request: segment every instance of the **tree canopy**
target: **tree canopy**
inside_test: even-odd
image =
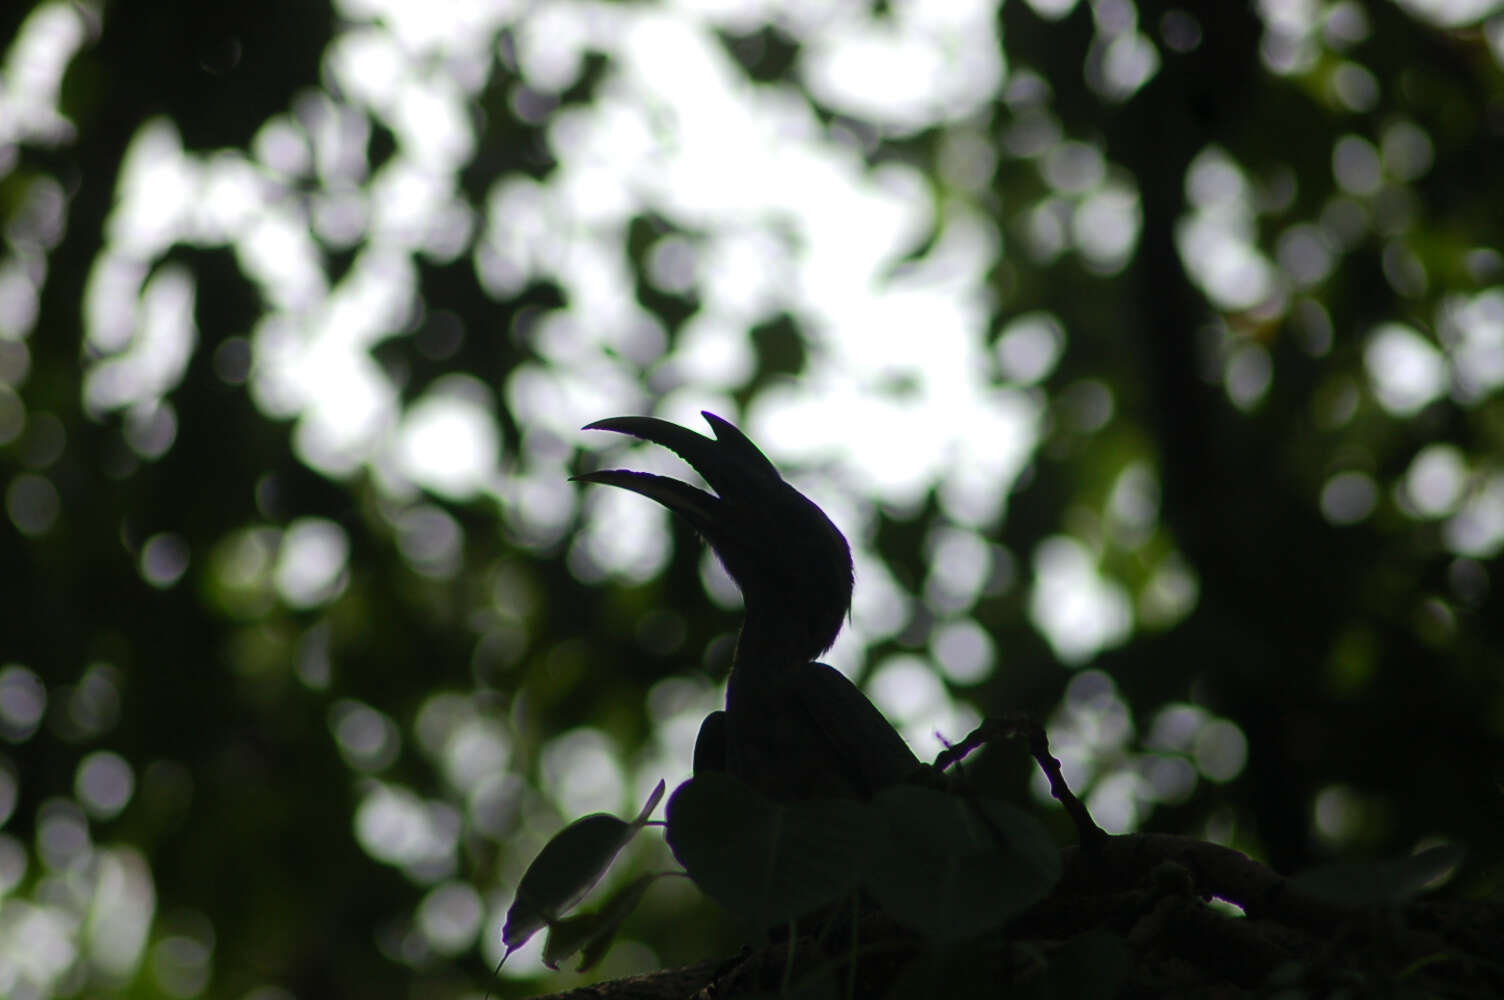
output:
[[[1284,873],[1456,844],[1468,851],[1445,891],[1476,899],[1499,893],[1504,636],[1496,574],[1504,522],[1504,9],[1486,0],[1286,0],[1178,6],[1151,0],[860,3],[314,2],[130,4],[50,0],[0,11],[0,940],[0,994],[13,997],[511,997],[701,960],[736,948],[740,929],[684,878],[656,881],[590,976],[548,972],[532,943],[492,976],[513,891],[545,841],[587,812],[632,816],[659,782],[686,778],[698,721],[717,704],[738,620],[735,590],[707,552],[648,502],[568,483],[624,447],[579,430],[598,418],[648,412],[689,425],[706,409],[739,423],[846,534],[856,554],[855,607],[829,662],[861,684],[923,760],[991,714],[1026,713],[1042,722],[1070,784],[1105,831],[1185,834],[1240,850]],[[968,764],[968,777],[1069,840],[1072,826],[1025,754],[992,747]],[[638,836],[624,851],[618,886],[672,862],[661,838]],[[641,449],[631,466],[682,475],[672,456]]]

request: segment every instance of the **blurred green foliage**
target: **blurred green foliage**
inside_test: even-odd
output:
[[[1454,841],[1470,848],[1458,892],[1497,892],[1504,679],[1497,554],[1504,546],[1504,71],[1504,14],[1431,3],[1007,3],[958,28],[906,4],[834,5],[830,20],[753,6],[722,18],[648,5],[197,4],[12,4],[0,18],[7,65],[0,100],[0,567],[0,992],[8,996],[256,997],[518,996],[579,981],[517,960],[493,983],[502,919],[524,868],[551,834],[593,807],[623,812],[661,778],[677,785],[737,622],[691,539],[581,503],[564,479],[584,465],[580,423],[655,407],[773,415],[791,399],[867,399],[900,415],[882,426],[833,404],[800,419],[811,442],[849,434],[849,452],[781,443],[863,555],[845,668],[932,698],[953,724],[992,710],[1036,713],[1099,819],[1230,842],[1286,871]],[[672,155],[732,106],[693,121],[637,88],[655,60],[630,61],[649,42],[708,61],[734,94],[782,122],[819,202],[861,193],[846,242],[820,243],[806,209],[748,209],[751,179],[676,173]],[[734,948],[738,931],[684,879],[654,884],[598,975],[684,963]],[[905,340],[842,334],[839,314],[919,275],[931,284]],[[1028,761],[993,752],[971,769],[974,781],[1069,827],[1031,788]],[[934,377],[952,329],[962,331],[981,408],[953,418]],[[911,428],[935,464],[912,492],[851,456],[885,454],[900,474]],[[824,299],[892,224],[906,234],[854,297]],[[844,39],[869,44],[876,72],[842,85],[826,74]],[[659,837],[629,847],[621,883],[667,863]],[[974,416],[1007,413],[1032,430],[1022,446]],[[1075,566],[1060,590],[1044,585],[1047,565]],[[1052,625],[1091,586],[1107,596]],[[749,245],[762,271],[732,267]]]

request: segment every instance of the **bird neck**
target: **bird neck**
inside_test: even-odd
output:
[[[739,635],[733,663],[730,684],[781,681],[789,672],[803,667],[823,650],[813,648],[807,631],[791,626],[784,616],[767,611],[760,602],[749,601],[746,606],[746,616]]]

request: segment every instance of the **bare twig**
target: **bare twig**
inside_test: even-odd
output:
[[[989,717],[960,743],[948,747],[937,756],[933,766],[938,770],[943,770],[959,763],[978,748],[998,739],[1027,736],[1030,752],[1048,780],[1052,796],[1060,802],[1076,827],[1079,839],[1088,858],[1096,856],[1107,836],[1096,824],[1085,807],[1069,788],[1063,776],[1060,763],[1050,752],[1045,730],[1037,721],[1020,712],[998,717]]]

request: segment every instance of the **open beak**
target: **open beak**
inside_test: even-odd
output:
[[[671,449],[693,467],[719,495],[713,495],[670,477],[626,470],[602,470],[571,477],[575,481],[611,485],[644,495],[686,518],[703,536],[713,537],[720,518],[718,513],[725,498],[749,500],[782,480],[772,463],[733,425],[712,413],[701,411],[717,437],[713,439],[664,420],[646,416],[626,416],[602,419],[587,425],[584,429],[606,430],[630,435]]]

